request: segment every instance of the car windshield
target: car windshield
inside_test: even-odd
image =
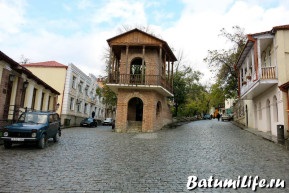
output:
[[[18,122],[25,123],[43,124],[47,122],[47,115],[41,114],[29,113],[25,113],[21,115],[18,121]]]
[[[106,118],[105,121],[112,121],[112,118]]]

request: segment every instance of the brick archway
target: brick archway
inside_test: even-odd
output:
[[[133,121],[142,122],[143,118],[143,102],[140,98],[136,97],[134,97],[130,99],[128,103],[128,107],[127,120],[129,121]]]

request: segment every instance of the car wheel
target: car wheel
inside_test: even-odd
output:
[[[47,140],[45,134],[43,134],[38,142],[38,146],[40,149],[44,149],[45,148],[47,144]]]
[[[95,126],[96,128],[98,125],[96,121]]]
[[[12,142],[8,141],[4,141],[4,148],[6,149],[10,149],[12,146]]]
[[[54,143],[58,142],[59,140],[59,133],[57,132],[53,138]]]

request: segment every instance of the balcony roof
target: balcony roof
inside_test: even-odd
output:
[[[254,44],[254,42],[257,36],[268,34],[274,35],[273,34],[277,32],[275,31],[282,30],[289,30],[289,25],[283,25],[279,26],[276,26],[274,27],[269,31],[260,32],[252,34],[248,34],[247,37],[248,39],[237,61],[237,68],[241,68],[240,67],[244,61],[247,55],[251,49]]]
[[[45,88],[50,90],[51,92],[55,94],[60,95],[60,93],[49,85],[35,75],[29,70],[23,66],[22,66],[18,63],[9,57],[1,51],[0,52],[0,60],[2,60],[9,64],[13,70],[17,71],[16,72],[25,74],[27,77],[35,81],[39,84],[44,86]]]
[[[129,45],[136,46],[141,46],[145,45],[150,46],[162,46],[164,50],[165,50],[172,61],[177,61],[177,59],[174,54],[172,50],[170,48],[167,42],[159,38],[158,38],[151,34],[145,32],[136,28],[134,29],[118,35],[107,40],[109,46],[114,46],[112,45],[119,46]],[[141,34],[142,36],[139,35]]]
[[[237,68],[241,68],[240,67],[246,58],[248,54],[252,47],[253,47],[254,43],[252,40],[248,40],[246,43],[246,44],[239,57],[237,63]]]

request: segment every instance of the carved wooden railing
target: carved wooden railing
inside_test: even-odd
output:
[[[262,67],[261,70],[261,79],[276,79],[276,67]]]
[[[117,75],[113,74],[110,74],[108,83],[119,84],[138,85],[152,85],[161,86],[168,90],[168,91],[172,92],[172,85],[171,85],[169,80],[166,78],[159,75],[146,75],[142,76],[141,74],[121,74]]]

